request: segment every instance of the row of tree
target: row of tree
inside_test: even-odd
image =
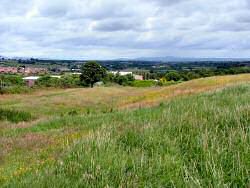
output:
[[[37,86],[54,87],[62,87],[66,88],[71,87],[78,87],[82,86],[87,87],[93,87],[95,83],[101,82],[105,84],[106,83],[114,83],[125,86],[132,85],[134,79],[133,75],[127,75],[123,76],[119,74],[116,74],[108,73],[106,69],[97,63],[95,62],[87,62],[82,66],[81,71],[82,75],[81,73],[80,78],[79,75],[66,75],[61,78],[62,79],[55,78],[48,76],[44,76],[39,79],[36,83]]]
[[[167,80],[168,81],[186,81],[199,78],[215,76],[224,75],[230,75],[246,73],[250,73],[250,67],[246,66],[242,66],[242,67],[220,68],[207,68],[188,70],[171,70],[163,72],[148,71],[140,72],[140,74],[144,76],[142,77],[146,80],[155,79],[160,80],[163,78]]]
[[[109,83],[113,83],[125,86],[134,86],[135,81],[133,75],[122,76],[118,74],[114,74],[108,73],[106,69],[99,64],[95,62],[87,62],[82,66],[81,71],[82,75],[65,75],[61,77],[61,79],[51,77],[47,75],[40,77],[36,83],[36,87],[61,87],[65,88],[82,87],[93,87],[95,83],[99,82],[103,82],[105,84]],[[221,75],[235,74],[246,73],[250,73],[250,67],[233,67],[231,68],[223,68],[207,69],[187,70],[162,72],[146,72],[142,74],[145,80],[153,80],[155,79],[160,80],[158,85],[165,85],[160,83],[163,79],[164,82],[171,82],[186,81],[199,78],[206,77]],[[0,75],[1,86],[24,86],[25,84],[21,76],[15,75]]]

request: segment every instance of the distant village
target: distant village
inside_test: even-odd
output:
[[[21,74],[24,76],[23,79],[25,82],[27,86],[32,87],[35,83],[40,77],[39,75],[45,74],[49,73],[48,69],[44,68],[39,68],[20,66],[22,67],[0,67],[0,74]],[[122,76],[128,75],[130,74],[134,76],[135,80],[143,80],[143,76],[133,74],[133,72],[117,71],[110,71],[110,73],[115,74],[119,74]],[[78,70],[72,69],[70,73],[73,74],[82,74],[78,71],[80,71],[80,69]],[[51,77],[60,79],[62,77],[59,75],[51,75]]]
[[[48,72],[49,71],[45,68],[41,68],[25,67],[0,67],[0,73],[7,74],[19,74],[17,73],[25,75],[40,74],[44,74]]]

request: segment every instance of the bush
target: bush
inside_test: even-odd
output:
[[[32,91],[32,89],[26,86],[10,86],[12,87],[8,87],[0,88],[0,94],[16,94],[27,93]]]
[[[22,78],[21,76],[17,75],[12,75],[0,74],[0,79],[5,86],[14,86],[18,85],[21,86],[25,85],[25,83]]]
[[[106,74],[108,75],[104,78],[104,82],[105,84],[110,83],[114,83],[125,86],[130,86],[132,85],[134,80],[135,80],[133,76],[133,75],[130,74],[126,75],[120,75],[119,73],[114,75],[115,74],[109,73],[111,74]]]
[[[54,78],[47,75],[45,76],[43,76],[38,79],[36,83],[37,86],[50,87],[60,87],[60,82],[59,78]]]
[[[196,73],[192,72],[188,72],[187,75],[188,79],[190,80],[200,78],[200,75]]]
[[[60,80],[60,86],[64,88],[68,88],[79,87],[81,84],[79,75],[64,75]]]
[[[48,87],[65,88],[70,88],[79,87],[81,85],[79,75],[73,75],[67,74],[69,75],[64,75],[60,78],[55,78],[48,75],[40,77],[37,81],[36,84],[36,86],[41,87]]]
[[[161,78],[159,82],[156,84],[159,86],[168,86],[176,84],[181,82],[182,81],[175,82],[177,81],[167,81],[166,78]]]

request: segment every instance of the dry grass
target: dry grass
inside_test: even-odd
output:
[[[178,96],[185,96],[193,94],[195,94],[208,91],[213,91],[217,89],[226,87],[234,84],[237,83],[249,82],[250,80],[250,74],[243,74],[245,75],[226,76],[222,76],[206,78],[194,80],[176,85],[169,86],[156,89],[148,89],[147,91],[143,92],[142,92],[140,96],[132,97],[128,100],[119,105],[124,108],[124,107],[129,109],[132,108],[144,107],[148,107],[156,105],[165,100],[171,98]]]
[[[12,108],[16,110],[24,110],[30,112],[38,117],[45,117],[65,114],[75,109],[79,113],[85,113],[91,111],[100,111],[105,110],[108,108],[122,108],[120,109],[128,108],[132,108],[150,106],[157,104],[162,101],[177,96],[188,95],[216,89],[218,88],[222,88],[228,85],[237,83],[250,81],[250,74],[243,74],[245,75],[226,76],[214,77],[195,80],[176,85],[165,87],[140,88],[122,87],[99,87],[91,89],[68,89],[62,90],[58,89],[37,91],[31,94],[11,95],[3,95],[0,99],[0,105],[3,107]]]
[[[62,154],[66,146],[70,148],[72,144],[95,133],[95,127],[99,128],[104,123],[106,125],[112,124],[117,128],[117,132],[121,134],[130,127],[137,130],[138,124],[142,123],[144,128],[152,126],[140,120],[151,115],[151,119],[155,118],[155,127],[161,119],[161,124],[167,120],[162,112],[161,116],[155,108],[155,115],[152,115],[149,108],[148,114],[142,110],[139,116],[135,115],[131,118],[124,117],[118,113],[115,117],[111,114],[101,114],[108,112],[112,109],[119,110],[153,106],[172,98],[180,96],[185,96],[224,88],[231,85],[250,82],[250,74],[242,75],[214,77],[185,82],[181,84],[164,87],[141,88],[121,87],[101,87],[90,89],[61,89],[43,90],[28,94],[14,95],[2,95],[0,99],[0,107],[10,109],[29,112],[36,118],[34,121],[27,122],[13,123],[5,121],[0,123],[0,185],[14,174],[20,174],[19,171],[23,172],[22,168],[26,166],[39,165],[45,159],[49,159],[53,160],[59,158]],[[76,111],[78,115],[94,114],[99,113],[99,115],[87,116],[77,116],[72,118],[68,113],[72,111]],[[203,145],[206,151],[209,142],[205,131],[201,139],[205,139]],[[178,114],[176,111],[174,121],[179,122]],[[45,127],[43,131],[36,130],[39,126]],[[196,125],[197,118],[194,118],[192,123]],[[244,113],[249,109],[244,106]],[[187,114],[184,110],[182,119]],[[190,105],[194,103],[190,102],[186,103]],[[206,106],[205,110],[210,106]],[[192,121],[188,117],[187,120]],[[239,114],[244,114],[240,111]]]
[[[125,87],[101,87],[91,88],[63,89],[40,90],[33,93],[26,94],[4,95],[0,95],[0,107],[10,109],[28,112],[32,114],[35,118],[35,120],[30,122],[22,122],[15,124],[8,122],[0,122],[0,135],[4,134],[5,131],[11,129],[17,129],[30,127],[49,118],[52,118],[56,116],[62,116],[70,114],[72,111],[78,114],[100,113],[116,110],[139,108],[154,106],[168,99],[179,96],[185,96],[218,89],[237,83],[250,82],[250,74],[241,74],[243,75],[225,76],[213,77],[189,81],[179,84],[166,87],[139,88]]]

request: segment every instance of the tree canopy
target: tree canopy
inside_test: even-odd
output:
[[[165,76],[168,81],[177,81],[181,79],[181,77],[179,73],[174,71],[167,73]]]
[[[93,87],[95,83],[100,81],[105,77],[107,73],[106,74],[106,69],[104,68],[99,64],[93,61],[92,62],[88,62],[83,65],[81,69],[81,73],[82,73],[80,77],[81,82],[83,85]]]

